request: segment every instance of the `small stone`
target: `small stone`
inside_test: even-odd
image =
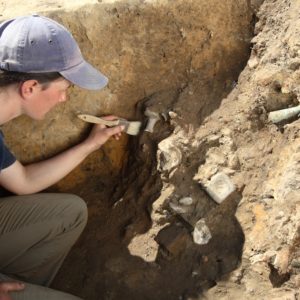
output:
[[[290,62],[289,68],[294,71],[295,71],[300,68],[300,61],[297,57],[297,59],[292,59]]]
[[[195,277],[199,275],[199,272],[197,271],[192,271],[192,277]]]
[[[279,251],[277,253],[274,262],[274,267],[278,270],[280,274],[284,274],[288,273],[289,262],[290,254],[290,250],[288,246],[285,247],[284,247]]]
[[[207,244],[212,237],[212,236],[209,229],[205,223],[206,222],[202,219],[199,219],[195,225],[193,233],[193,239],[196,244],[203,245]]]
[[[177,117],[178,115],[178,114],[172,111],[168,111],[170,112],[168,113],[170,118],[173,119]]]
[[[179,148],[175,145],[174,146],[174,141],[171,140],[173,139],[166,139],[159,143],[158,148],[157,156],[158,164],[158,170],[161,171],[166,171],[170,172],[172,169],[177,167],[181,162],[182,158],[182,154]]]
[[[289,94],[291,91],[289,87],[287,86],[282,86],[281,88],[281,92],[284,94]]]
[[[180,205],[176,203],[172,202],[170,202],[169,205],[170,207],[175,213],[180,214],[184,214],[188,212],[189,211],[189,207],[187,207],[184,205]]]
[[[182,197],[179,201],[180,204],[184,205],[189,206],[193,204],[193,199],[190,197],[184,197],[183,199]]]
[[[300,275],[296,275],[294,278],[294,283],[297,288],[299,288],[300,286]]]
[[[291,262],[291,266],[294,268],[300,268],[300,261],[299,260],[295,260],[295,259]],[[300,277],[299,278],[300,280]]]
[[[248,62],[248,64],[249,68],[253,69],[254,68],[258,65],[259,62],[257,57],[255,57],[251,58]]]
[[[207,137],[207,142],[214,142],[219,140],[220,138],[220,136],[218,135],[211,135]]]
[[[277,217],[276,215],[275,219],[278,220],[282,219],[285,215],[283,211],[279,211]]]
[[[229,136],[230,137],[232,133],[231,129],[227,128],[223,128],[221,131],[221,133],[225,136]]]

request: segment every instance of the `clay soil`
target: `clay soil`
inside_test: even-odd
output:
[[[59,185],[49,190],[70,192],[80,195],[86,200],[89,208],[89,222],[84,233],[68,257],[55,280],[53,287],[70,292],[89,300],[144,299],[154,300],[197,299],[300,299],[298,289],[300,285],[299,231],[300,215],[298,211],[300,198],[300,122],[297,115],[276,125],[268,120],[269,112],[298,105],[300,97],[300,0],[264,0],[251,2],[251,16],[248,20],[250,40],[242,45],[243,49],[238,65],[228,71],[224,66],[216,69],[220,71],[207,78],[201,73],[189,73],[183,84],[158,89],[139,97],[129,115],[144,122],[143,113],[146,107],[161,114],[153,133],[142,132],[139,136],[124,140],[122,154],[123,162],[119,172],[109,171],[103,175],[84,177],[84,184],[68,185]],[[227,173],[237,190],[221,204],[217,204],[205,191],[205,187],[213,175],[219,172]],[[192,236],[195,223],[202,218],[213,236],[207,244],[201,245],[194,243]],[[90,162],[81,168],[88,174],[95,168]],[[188,206],[179,201],[189,196],[193,201]],[[108,165],[109,154],[101,162]],[[228,61],[234,61],[234,57],[228,55]]]

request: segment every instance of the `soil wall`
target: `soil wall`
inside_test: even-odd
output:
[[[279,0],[266,0],[261,10],[256,12],[262,1],[237,0],[215,1],[194,0],[152,1],[53,1],[45,2],[33,1],[26,5],[14,0],[9,7],[2,3],[2,19],[35,11],[54,18],[70,29],[80,46],[85,57],[110,78],[109,86],[99,92],[82,91],[75,87],[70,93],[70,100],[50,113],[45,120],[38,122],[21,117],[7,124],[3,128],[8,144],[22,162],[26,163],[46,158],[82,140],[91,128],[75,117],[78,112],[98,115],[113,114],[147,123],[143,112],[148,108],[159,114],[160,118],[152,134],[143,132],[137,137],[123,136],[120,142],[111,141],[91,156],[67,177],[49,190],[73,192],[83,197],[88,203],[90,218],[86,231],[67,259],[54,284],[58,288],[70,291],[87,299],[198,299],[203,292],[208,299],[264,299],[266,291],[274,293],[273,287],[279,287],[281,297],[294,293],[299,280],[297,260],[298,234],[297,202],[299,195],[299,121],[277,125],[268,122],[269,111],[296,105],[299,101],[299,54],[298,23],[299,1]],[[203,187],[218,171],[227,174],[237,188],[236,193],[219,206],[204,191]],[[201,218],[212,235],[208,244],[196,245],[191,238],[195,224]],[[185,202],[191,201],[186,211]]]

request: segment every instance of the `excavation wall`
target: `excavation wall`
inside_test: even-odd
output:
[[[143,131],[136,137],[123,136],[119,142],[111,141],[93,154],[67,177],[46,191],[72,192],[82,196],[88,204],[90,218],[86,231],[67,259],[53,286],[92,300],[97,299],[200,299],[204,292],[209,299],[260,298],[267,291],[273,294],[273,288],[283,286],[279,292],[284,296],[288,287],[293,295],[295,286],[299,283],[297,252],[298,242],[298,224],[296,211],[299,194],[299,173],[296,167],[299,163],[299,121],[274,126],[267,118],[270,111],[296,105],[299,98],[299,34],[297,30],[299,3],[286,0],[266,1],[258,14],[258,9],[262,1],[236,0],[214,1],[195,0],[151,1],[54,1],[22,3],[16,0],[11,0],[9,6],[1,3],[2,19],[35,12],[54,18],[70,29],[87,59],[104,73],[110,80],[108,86],[100,92],[88,92],[75,87],[70,91],[70,101],[57,107],[42,121],[37,122],[23,116],[6,124],[3,128],[7,142],[18,158],[25,164],[47,158],[87,138],[90,127],[75,116],[79,113],[99,115],[111,114],[142,121],[144,127],[147,121],[144,112],[146,107],[160,116],[153,133]],[[213,176],[220,172],[227,174],[237,190],[219,206],[205,191],[205,186]],[[192,237],[196,223],[202,225],[202,245],[196,244]]]

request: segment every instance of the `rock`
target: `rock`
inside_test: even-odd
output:
[[[171,111],[169,111],[169,113],[168,113],[170,118],[173,119],[177,118],[178,116],[179,115],[175,112]]]
[[[184,214],[189,212],[189,207],[187,206],[181,205],[177,203],[175,203],[171,201],[170,203],[169,201],[169,205],[170,207],[175,213],[180,214]]]
[[[299,288],[300,288],[300,275],[297,275],[292,278],[296,287]]]
[[[259,61],[257,57],[255,57],[251,58],[248,62],[248,64],[249,68],[253,69],[254,68],[259,64]]]
[[[173,143],[171,139],[166,139],[159,143],[158,148],[159,149],[157,153],[158,166],[158,170],[161,171],[166,171],[170,172],[173,169],[177,167],[180,163],[182,159],[182,154],[179,148],[173,144]]]
[[[178,200],[177,201],[176,197],[170,201],[169,204],[170,207],[175,213],[180,214],[185,214],[191,212],[193,208],[192,206],[193,202],[193,199],[190,197],[185,197]]]
[[[211,233],[204,220],[205,219],[200,219],[195,225],[193,233],[193,239],[196,244],[203,245],[207,244],[212,237]]]
[[[184,197],[183,199],[182,197],[179,201],[180,204],[184,205],[189,206],[193,204],[193,199],[190,197]]]
[[[276,255],[274,262],[274,267],[278,270],[279,274],[286,274],[288,271],[290,254],[290,250],[288,246],[282,248]]]
[[[300,261],[298,259],[294,259],[293,261],[292,259],[291,266],[294,268],[300,269]]]

